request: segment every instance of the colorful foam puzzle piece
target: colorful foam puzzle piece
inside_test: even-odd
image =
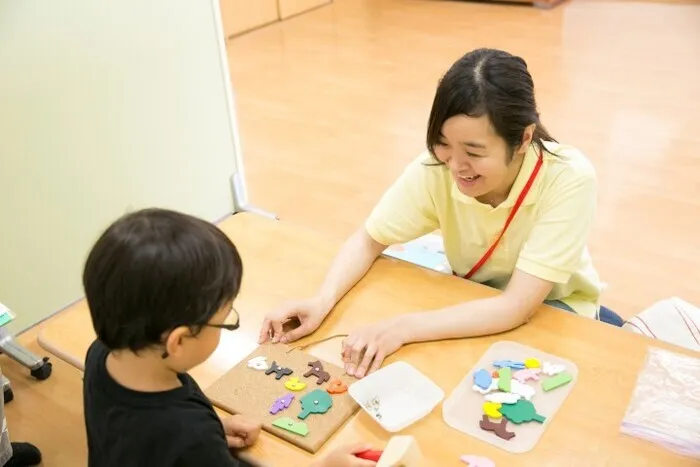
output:
[[[524,399],[529,400],[534,396],[536,392],[534,388],[524,383],[522,383],[517,380],[513,380],[511,383],[511,393],[519,396]]]
[[[540,368],[541,365],[539,360],[535,358],[529,358],[525,360],[525,367],[529,369]]]
[[[305,382],[300,382],[298,377],[293,377],[288,380],[284,384],[286,388],[292,391],[300,391],[307,387]]]
[[[546,418],[537,413],[533,403],[522,399],[511,405],[503,405],[500,410],[503,416],[512,422],[518,424],[526,422],[534,421],[542,423],[546,420]]]
[[[558,374],[550,377],[542,381],[542,389],[547,392],[570,383],[573,379],[573,375],[570,373],[565,371]]]
[[[484,414],[490,418],[499,419],[503,416],[499,411],[502,405],[500,403],[488,402],[483,403],[483,410]]]
[[[309,429],[306,423],[296,421],[289,417],[282,417],[273,421],[272,425],[290,432],[304,437],[309,434]]]
[[[545,362],[543,366],[542,371],[545,375],[549,376],[553,376],[558,374],[566,370],[565,365],[553,364],[549,362]]]
[[[480,456],[472,455],[464,455],[460,457],[460,460],[468,465],[468,467],[494,467],[496,466],[495,462],[488,458]]]
[[[487,415],[483,415],[482,419],[479,423],[480,428],[485,431],[490,431],[494,432],[497,436],[507,441],[511,439],[516,436],[515,433],[507,431],[507,419],[503,418],[497,423],[490,420]]]
[[[504,367],[499,370],[499,381],[498,386],[499,390],[506,392],[510,392],[512,375],[512,371],[510,367]]]
[[[493,363],[493,366],[497,368],[509,368],[518,370],[526,368],[525,367],[525,363],[521,362],[517,362],[512,360],[498,360]]]
[[[480,369],[474,373],[474,384],[482,389],[487,390],[490,386],[493,378],[486,369]]]
[[[300,419],[306,419],[309,414],[324,414],[332,407],[333,403],[331,395],[323,389],[317,389],[306,394],[300,399],[302,410],[298,417]]]
[[[539,375],[541,370],[538,368],[532,368],[528,369],[525,369],[517,371],[513,374],[513,379],[521,383],[525,383],[529,380],[534,380],[536,381],[540,379]]]
[[[498,378],[493,378],[490,385],[488,389],[483,389],[480,387],[476,385],[473,386],[473,390],[477,391],[483,395],[485,395],[498,390],[498,382],[499,382]]]
[[[274,373],[276,374],[276,380],[282,379],[281,378],[286,375],[290,375],[294,372],[290,368],[282,367],[277,365],[276,361],[273,361],[271,367],[264,373],[267,375]]]
[[[317,384],[320,385],[326,382],[330,379],[330,374],[324,370],[323,365],[320,361],[312,361],[307,364],[312,368],[303,375],[303,376],[308,378],[313,375],[317,377]]]
[[[492,402],[502,404],[514,404],[520,400],[521,396],[517,394],[501,392],[496,392],[485,395],[485,401]]]
[[[270,414],[276,414],[288,408],[291,404],[295,396],[292,394],[287,394],[275,400],[270,409]]]
[[[348,388],[346,384],[339,379],[334,379],[328,386],[327,392],[331,394],[340,394],[346,392]]]
[[[257,370],[268,370],[269,366],[266,360],[266,356],[259,356],[248,360],[247,365],[248,368],[251,368]]]

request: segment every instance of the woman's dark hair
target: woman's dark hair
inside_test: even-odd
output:
[[[543,149],[543,141],[556,141],[547,131],[540,122],[535,99],[533,80],[523,59],[500,50],[482,48],[469,52],[457,61],[440,80],[435,96],[429,119],[427,134],[427,146],[434,157],[433,149],[440,139],[442,127],[446,120],[457,115],[466,115],[472,117],[487,115],[497,134],[505,140],[511,152],[521,143],[525,128],[533,123],[537,126],[532,140]]]
[[[188,326],[196,333],[223,307],[237,297],[242,277],[242,263],[237,249],[228,237],[214,225],[189,215],[162,209],[146,209],[123,216],[111,225],[100,237],[90,252],[83,273],[83,283],[94,329],[98,338],[110,349],[128,349],[135,352],[144,348],[162,343],[163,334],[180,326]]]

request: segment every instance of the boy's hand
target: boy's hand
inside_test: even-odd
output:
[[[329,452],[328,454],[312,465],[315,467],[372,467],[377,466],[375,462],[358,458],[354,455],[372,448],[365,443],[354,443],[356,444],[343,445]]]
[[[256,420],[240,415],[236,415],[222,419],[222,422],[228,445],[231,448],[242,448],[250,446],[254,444],[258,438],[261,430],[261,424]]]

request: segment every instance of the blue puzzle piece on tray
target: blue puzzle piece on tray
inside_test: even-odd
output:
[[[524,362],[518,362],[510,360],[500,360],[493,363],[494,367],[499,368],[504,368],[506,367],[517,370],[525,369],[525,365]]]
[[[489,389],[492,382],[492,377],[490,373],[484,369],[480,369],[474,373],[474,384],[480,388],[485,390]]]

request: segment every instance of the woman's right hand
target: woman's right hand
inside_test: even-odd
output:
[[[294,341],[311,333],[317,329],[323,321],[328,311],[324,306],[320,298],[311,298],[307,299],[289,302],[266,315],[260,331],[259,342],[261,344],[269,340],[275,343],[279,342],[286,343]],[[301,324],[294,329],[284,332],[283,324],[292,319],[297,319]]]

